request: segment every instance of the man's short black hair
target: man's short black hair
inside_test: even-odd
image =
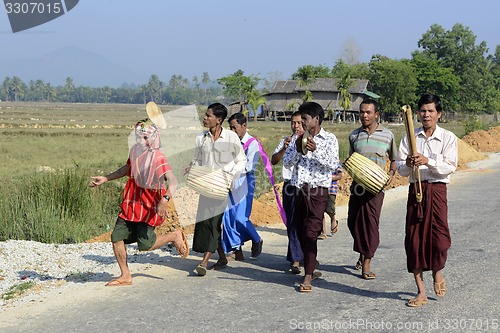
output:
[[[320,126],[324,118],[324,111],[323,107],[319,104],[315,102],[306,102],[302,104],[299,107],[298,111],[299,111],[301,115],[306,114],[307,114],[313,118],[317,116],[318,116]]]
[[[434,103],[435,105],[436,110],[440,112],[442,111],[442,104],[439,96],[433,94],[427,93],[422,95],[418,102],[418,108],[420,109],[422,105]]]
[[[229,124],[232,120],[236,120],[239,125],[242,125],[247,123],[247,121],[246,116],[239,112],[231,115],[228,120]]]
[[[210,104],[207,108],[208,111],[208,109],[212,110],[213,113],[215,117],[221,119],[223,122],[227,116],[228,110],[227,112],[227,108],[222,104],[220,103],[212,103],[214,104]]]
[[[374,99],[366,97],[367,98],[364,98],[360,104],[360,110],[362,104],[373,104],[374,106],[375,112],[379,112],[379,109],[378,102]]]

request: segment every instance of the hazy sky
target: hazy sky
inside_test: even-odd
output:
[[[500,0],[421,0],[417,1],[395,0],[381,1],[359,0],[355,1],[317,0],[255,0],[249,1],[225,0],[80,0],[79,4],[70,12],[48,23],[26,31],[12,34],[6,12],[0,12],[0,61],[27,56],[41,56],[62,47],[73,46],[99,54],[119,65],[132,70],[146,81],[152,73],[158,74],[161,80],[166,81],[175,73],[191,79],[196,74],[199,78],[205,71],[214,79],[230,74],[241,68],[245,73],[266,77],[270,71],[280,71],[286,79],[300,66],[308,64],[332,66],[341,56],[347,41],[355,41],[360,49],[360,61],[369,61],[373,54],[381,54],[393,58],[408,58],[417,47],[417,42],[434,22],[449,30],[456,22],[468,26],[477,37],[477,43],[485,40],[492,54],[500,41]],[[0,65],[0,78],[4,77]]]

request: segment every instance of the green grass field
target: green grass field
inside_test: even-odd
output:
[[[45,242],[80,242],[105,232],[115,222],[122,187],[125,180],[116,181],[97,189],[88,189],[87,184],[91,175],[103,175],[115,170],[126,162],[128,155],[128,137],[137,121],[146,117],[145,105],[34,103],[16,103],[0,102],[0,176],[2,180],[0,211],[3,220],[0,226],[0,240],[13,239],[27,239]],[[184,181],[181,170],[193,156],[194,135],[201,130],[201,123],[194,115],[169,117],[169,112],[174,108],[162,106],[169,127],[162,138],[167,157],[180,181]],[[289,122],[261,121],[249,121],[248,126],[249,132],[260,140],[270,157],[281,138],[290,133]],[[337,136],[340,149],[340,159],[344,160],[348,154],[348,135],[358,124],[348,123],[334,124],[324,121],[323,127]],[[270,185],[266,178],[262,162],[257,171],[257,196],[270,190]],[[464,126],[458,123],[447,123],[442,125],[460,136],[464,134]],[[384,125],[392,130],[398,143],[404,133],[404,125]],[[272,169],[277,182],[281,181],[281,166],[277,165]],[[43,167],[54,172],[38,172]],[[198,110],[200,116],[205,110]]]

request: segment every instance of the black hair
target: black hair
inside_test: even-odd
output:
[[[298,111],[299,111],[301,115],[307,114],[313,118],[317,116],[318,116],[320,126],[324,118],[324,111],[323,107],[319,104],[315,102],[306,102],[302,104],[299,107]]]
[[[238,124],[242,125],[247,123],[247,120],[245,116],[241,113],[234,113],[229,117],[228,122],[229,124],[232,120],[236,120]]]
[[[215,117],[221,119],[223,122],[227,116],[228,111],[227,110],[227,109],[223,104],[219,103],[212,103],[214,104],[210,104],[207,108],[207,110],[211,109]]]
[[[365,97],[360,104],[360,110],[362,104],[373,104],[374,106],[375,112],[379,112],[379,108],[378,103],[375,99],[369,98]]]
[[[291,118],[292,118],[296,116],[300,116],[301,115],[300,111],[296,111],[292,113]]]
[[[440,112],[442,111],[442,104],[439,96],[432,94],[428,93],[422,95],[418,102],[418,108],[420,109],[422,105],[434,103],[437,111]]]

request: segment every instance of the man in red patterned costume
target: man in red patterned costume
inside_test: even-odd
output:
[[[127,262],[126,244],[137,243],[140,251],[155,250],[172,241],[182,258],[188,257],[189,249],[185,232],[178,230],[162,235],[156,235],[154,231],[155,227],[163,223],[168,213],[168,203],[178,184],[177,180],[161,149],[160,132],[157,126],[153,124],[146,126],[145,121],[137,122],[135,129],[136,143],[131,147],[127,163],[114,172],[106,176],[97,176],[91,177],[90,187],[99,186],[109,181],[128,176],[128,180],[122,195],[122,201],[117,221],[111,236],[114,253],[122,274],[108,282],[105,286],[120,286],[132,284],[132,277]]]

